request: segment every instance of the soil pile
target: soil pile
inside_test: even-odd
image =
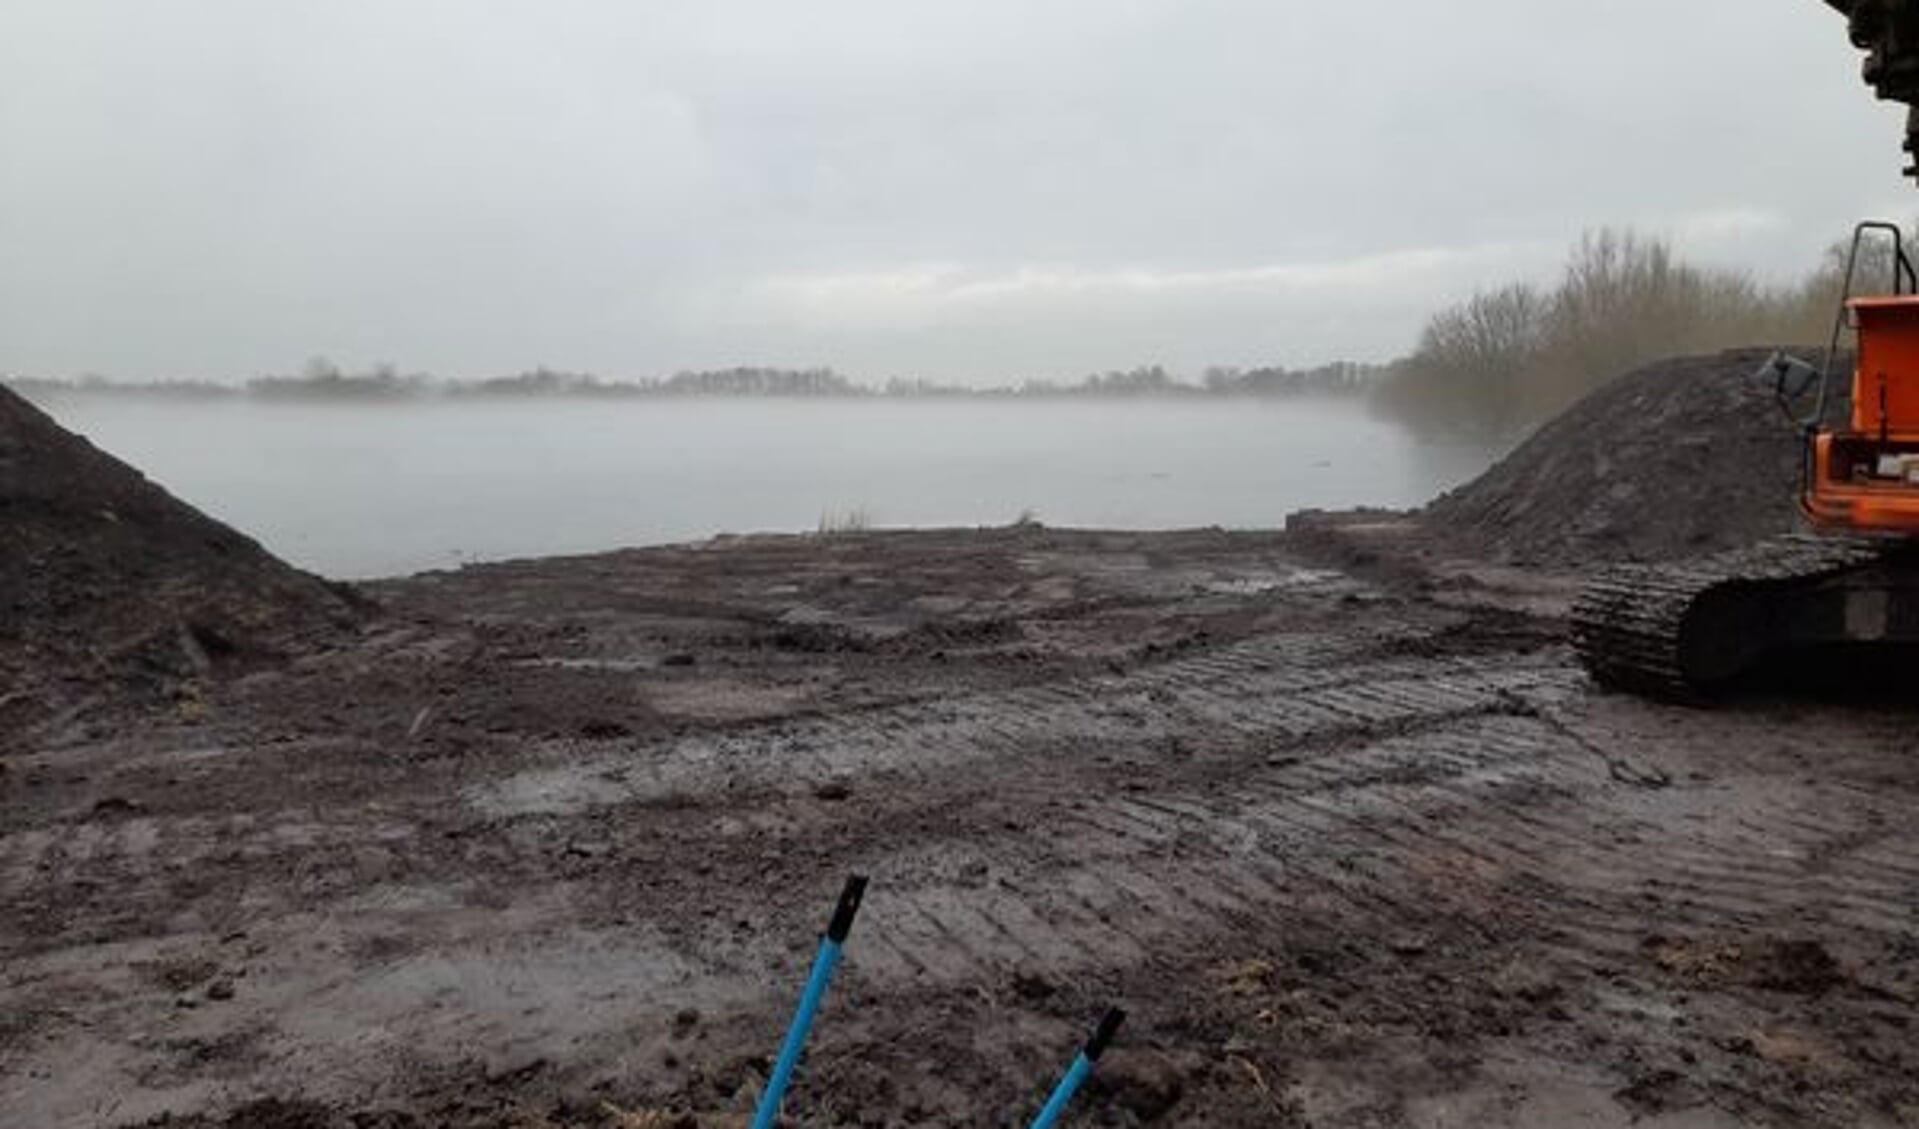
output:
[[[1799,523],[1795,506],[1801,448],[1799,434],[1780,410],[1771,381],[1753,378],[1772,351],[1755,349],[1659,362],[1612,381],[1543,427],[1483,476],[1434,500],[1423,515],[1442,549],[1484,559],[1536,567],[1572,568],[1616,562],[1669,560],[1736,547],[1791,530]],[[1844,381],[1835,384],[1834,413],[1844,413]],[[1834,371],[1848,373],[1851,361],[1841,357]]]
[[[349,591],[293,568],[264,551],[257,543],[174,498],[130,467],[67,431],[13,392],[0,387],[0,624],[0,725],[106,690],[162,687],[224,665],[276,653],[353,623],[366,605]]]

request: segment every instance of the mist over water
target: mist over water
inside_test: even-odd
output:
[[[566,400],[344,404],[162,401],[79,396],[45,404],[55,418],[180,496],[298,565],[341,579],[391,575],[481,560],[584,552],[758,531],[810,531],[825,523],[881,527],[1003,525],[1027,514],[1052,525],[1140,529],[1206,526],[1270,529],[1300,507],[1412,506],[1482,470],[1492,453],[1473,445],[1422,440],[1369,414],[1357,399],[1054,402],[692,399],[637,402]]]

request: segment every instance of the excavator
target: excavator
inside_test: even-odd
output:
[[[1786,655],[1824,654],[1872,663],[1890,647],[1919,645],[1919,281],[1903,235],[1897,225],[1867,221],[1855,229],[1837,316],[1822,367],[1777,354],[1768,367],[1777,395],[1804,436],[1797,499],[1807,530],[1725,553],[1671,564],[1617,566],[1590,582],[1574,603],[1571,616],[1574,647],[1587,671],[1602,686],[1666,700],[1707,701]],[[1867,53],[1863,77],[1882,99],[1905,102],[1909,108],[1906,151],[1919,160],[1919,0],[1825,0],[1847,17],[1852,42]],[[1840,390],[1841,341],[1851,337],[1849,388]],[[1919,180],[1919,161],[1903,171]]]

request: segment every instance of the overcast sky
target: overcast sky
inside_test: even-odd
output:
[[[1547,277],[1584,227],[1625,223],[1670,236],[1695,257],[1785,278],[1864,213],[1911,216],[1919,199],[1900,177],[1903,110],[1871,100],[1841,18],[1817,0],[948,0],[0,0],[0,372],[229,378],[297,369],[307,356],[482,377],[544,364],[622,377],[737,364],[829,365],[866,380],[906,374],[985,383],[1161,362],[1171,368],[1387,358],[1409,348],[1428,309],[1515,276]]]

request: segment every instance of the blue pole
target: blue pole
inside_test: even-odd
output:
[[[1091,1037],[1075,1057],[1068,1071],[1061,1079],[1031,1125],[1031,1129],[1051,1129],[1064,1111],[1081,1085],[1092,1073],[1095,1065],[1126,1016],[1120,1008],[1109,1008]]]
[[[753,1129],[772,1129],[777,1119],[784,1095],[802,1053],[818,1008],[824,996],[840,958],[842,948],[862,899],[867,879],[856,875],[847,880],[822,941],[798,1007],[791,1022],[776,1064],[764,1090],[752,1124]]]
[[[1032,1124],[1032,1129],[1051,1129],[1086,1078],[1092,1073],[1093,1065],[1083,1051],[1077,1054],[1067,1073],[1059,1082],[1046,1103]]]

